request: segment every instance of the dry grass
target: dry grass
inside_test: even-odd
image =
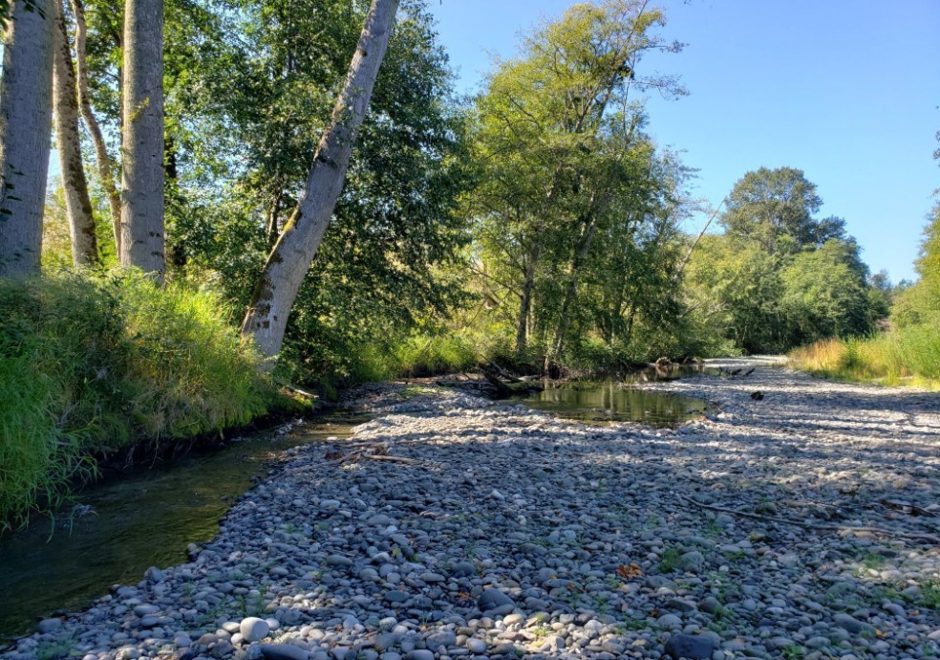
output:
[[[798,368],[822,376],[839,379],[888,385],[909,385],[940,390],[940,330],[927,324],[910,327],[864,339],[827,339],[793,350],[789,356],[792,364]]]

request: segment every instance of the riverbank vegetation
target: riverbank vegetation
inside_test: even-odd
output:
[[[681,56],[682,45],[663,38],[664,13],[636,0],[607,0],[578,4],[525,37],[516,57],[496,63],[477,96],[461,99],[424,1],[241,0],[237,3],[167,0],[165,14],[139,9],[153,0],[128,0],[123,8],[107,0],[35,0],[36,12],[11,3],[13,28],[35,35],[8,42],[11,62],[0,105],[17,110],[15,131],[0,132],[0,171],[10,171],[0,212],[0,292],[2,422],[0,519],[7,520],[43,500],[53,504],[68,481],[93,472],[96,458],[134,441],[161,442],[240,425],[270,409],[278,385],[287,383],[331,395],[354,382],[464,370],[493,360],[514,371],[557,376],[571,371],[616,373],[654,360],[782,351],[821,339],[870,335],[887,312],[890,287],[869,273],[842,218],[820,216],[822,198],[804,172],[794,167],[761,168],[743,175],[718,209],[690,195],[695,173],[650,136],[646,99],[655,94],[681,102],[682,82],[647,63]],[[51,110],[30,91],[46,85],[53,67],[56,140],[62,165],[46,199],[32,193],[45,190]],[[146,87],[160,92],[136,101],[125,91]],[[920,294],[914,288],[894,302],[896,311]],[[690,219],[709,218],[702,233],[688,231]]]
[[[912,384],[940,390],[940,206],[936,206],[927,228],[916,267],[920,278],[916,283],[898,291],[894,298],[887,330],[867,338],[831,338],[794,350],[790,358],[797,367],[824,376],[860,381],[872,381],[888,384]]]
[[[160,443],[195,437],[246,424],[276,405],[278,396],[270,380],[256,368],[260,357],[230,322],[232,312],[215,292],[174,285],[161,289],[141,275],[101,276],[65,273],[27,282],[0,281],[0,308],[4,313],[0,349],[0,427],[4,436],[0,448],[0,522],[14,522],[34,507],[53,507],[75,480],[94,477],[98,461],[135,445],[140,454],[153,457]]]

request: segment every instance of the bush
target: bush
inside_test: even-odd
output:
[[[0,280],[0,529],[24,521],[31,510],[52,510],[75,481],[95,476],[97,459],[143,439],[155,443],[170,439],[187,438],[247,422],[268,410],[277,397],[270,381],[257,370],[258,357],[229,321],[231,317],[217,294],[174,286],[161,289],[139,274],[116,277],[63,273],[23,283]]]
[[[417,334],[408,337],[395,347],[395,355],[398,365],[397,371],[402,375],[413,376],[426,376],[463,371],[477,364],[478,356],[473,348],[460,336],[456,334],[428,335]]]

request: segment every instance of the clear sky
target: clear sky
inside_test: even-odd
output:
[[[842,216],[864,249],[863,256],[873,271],[887,269],[893,280],[915,277],[912,265],[935,191],[940,187],[940,164],[932,158],[940,123],[940,0],[659,0],[669,20],[663,35],[687,44],[682,53],[651,58],[645,64],[649,70],[679,75],[691,94],[673,102],[651,97],[649,133],[661,144],[682,152],[685,163],[699,170],[693,193],[717,205],[745,172],[760,167],[792,166],[804,170],[825,202],[821,214]],[[430,0],[440,36],[458,76],[458,90],[475,93],[494,58],[514,55],[520,36],[544,19],[560,15],[574,0]]]

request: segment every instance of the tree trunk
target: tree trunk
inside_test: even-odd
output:
[[[269,250],[273,248],[276,243],[280,233],[279,218],[280,207],[283,193],[282,189],[278,186],[270,206],[266,226],[267,244]]]
[[[517,328],[515,349],[517,356],[522,356],[527,348],[528,331],[533,289],[534,289],[536,269],[540,251],[540,244],[537,244],[527,260],[525,269],[523,285],[520,298],[520,304],[517,322]]]
[[[50,146],[54,10],[51,0],[33,0],[28,6],[26,0],[14,0],[4,39],[3,69],[0,81],[0,198],[0,276],[23,278],[39,274],[43,216]]]
[[[88,91],[88,77],[86,57],[86,25],[82,0],[71,0],[71,6],[76,20],[75,49],[79,107],[86,126],[90,134],[95,151],[98,171],[102,186],[108,199],[115,244],[116,254],[120,255],[121,231],[121,201],[114,178],[114,166],[106,145],[101,129],[93,112]]]
[[[593,215],[584,230],[579,245],[571,263],[571,269],[561,310],[553,338],[545,359],[545,369],[558,357],[561,351],[570,321],[570,312],[576,298],[578,279],[582,265],[587,257],[598,224],[596,215]]]
[[[125,5],[123,74],[122,191],[121,238],[120,263],[126,267],[138,267],[161,283],[165,272],[164,207],[164,155],[162,78],[163,70],[163,0],[127,0]]]
[[[247,312],[242,325],[243,334],[251,336],[264,356],[272,358],[278,354],[283,340],[289,314],[305,275],[319,247],[343,186],[356,132],[364,117],[378,72],[384,57],[399,0],[373,0],[370,8],[342,91],[336,102],[329,126],[321,137],[298,207],[288,222],[269,256],[257,285],[252,303]]]
[[[83,165],[78,123],[78,103],[75,76],[68,37],[67,25],[60,0],[53,0],[56,21],[54,37],[53,86],[54,122],[70,232],[73,262],[77,266],[88,266],[100,263],[98,252],[93,212]]]

